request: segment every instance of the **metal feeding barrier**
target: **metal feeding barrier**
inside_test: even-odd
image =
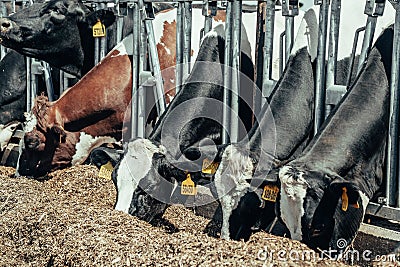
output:
[[[122,40],[122,30],[124,26],[124,19],[129,16],[133,21],[132,89],[131,122],[131,137],[145,137],[146,100],[152,90],[158,114],[162,114],[166,107],[162,77],[153,26],[154,14],[153,4],[161,2],[172,4],[176,9],[176,93],[180,90],[191,70],[192,15],[193,1],[165,0],[123,0],[117,1],[93,0],[84,2],[94,9],[113,8],[117,15],[117,41]],[[386,0],[366,0],[364,12],[367,18],[366,25],[355,32],[353,48],[346,85],[336,85],[338,45],[341,7],[341,0],[314,0],[314,5],[320,5],[318,46],[316,63],[315,128],[315,134],[331,110],[340,100],[350,86],[353,73],[359,73],[371,48],[377,21],[383,14]],[[239,73],[241,57],[241,33],[243,0],[220,1],[210,0],[203,0],[201,4],[205,27],[198,33],[201,38],[212,29],[213,18],[221,8],[226,10],[225,37],[224,99],[223,118],[223,143],[238,141],[239,111],[239,100],[240,88]],[[282,14],[285,18],[285,31],[280,34],[280,48],[275,48],[273,44],[275,28],[276,0],[258,1],[258,13],[263,13],[263,18],[258,21],[257,45],[256,58],[260,61],[257,65],[257,85],[262,91],[255,90],[254,107],[255,113],[259,112],[277,82],[272,79],[272,63],[274,49],[279,49],[281,74],[288,59],[294,42],[294,18],[299,12],[299,1],[289,0],[282,0]],[[390,88],[390,120],[386,166],[386,181],[385,196],[380,198],[378,203],[370,203],[367,209],[367,214],[400,221],[400,183],[398,170],[399,152],[398,148],[400,100],[399,94],[400,44],[400,0],[389,0],[396,10],[392,70]],[[36,93],[37,75],[44,75],[49,99],[54,100],[50,76],[50,67],[46,64],[33,59],[27,59],[28,98],[27,111],[31,108]],[[109,49],[105,37],[100,35],[95,42],[95,63],[99,62]],[[364,36],[358,65],[354,71],[355,57],[359,34],[364,31]],[[69,86],[70,75],[61,72],[60,86],[62,91]],[[0,1],[1,14],[6,17],[4,4],[8,1]],[[1,48],[0,55],[2,58],[6,52],[6,48]],[[21,1],[26,6],[29,1]],[[10,1],[14,7],[16,2]]]

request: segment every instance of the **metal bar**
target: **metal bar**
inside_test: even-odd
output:
[[[361,27],[356,30],[354,39],[353,44],[352,52],[350,57],[349,70],[347,76],[346,83],[346,87],[348,88],[350,87],[353,70],[354,65],[355,57],[358,41],[359,36],[360,32],[365,30],[365,27]]]
[[[318,41],[317,62],[316,69],[317,67],[316,76],[316,80],[315,85],[316,89],[315,96],[315,104],[314,127],[314,135],[317,133],[324,120],[325,98],[325,68],[326,46],[327,26],[328,22],[329,0],[320,0],[321,4],[319,18],[319,30]]]
[[[139,4],[133,2],[132,7],[133,34],[133,44],[132,67],[132,90],[131,113],[131,138],[134,138],[138,136],[138,96],[137,92],[139,88],[139,76],[140,64],[139,60],[140,54],[140,26],[141,28],[140,9]]]
[[[242,0],[237,0],[233,2],[232,10],[233,15],[232,34],[232,42],[233,46],[232,53],[232,78],[231,91],[232,89],[231,98],[231,121],[230,125],[231,131],[231,136],[230,141],[235,143],[239,141],[239,124],[240,120],[239,115],[239,106],[240,84],[240,73],[241,51],[241,38],[242,16]]]
[[[100,62],[105,56],[107,51],[107,48],[106,37],[101,37],[100,40],[100,49],[99,58]]]
[[[141,34],[140,39],[140,47],[139,52],[140,50],[140,55],[139,59],[140,65],[139,73],[141,73],[143,71],[147,70],[148,66],[147,65],[147,37],[145,21],[141,23],[141,27],[140,34]]]
[[[52,80],[50,68],[50,65],[46,62],[42,61],[43,70],[46,87],[47,91],[48,99],[49,101],[53,101],[55,100],[54,96],[54,92]]]
[[[366,25],[365,30],[361,51],[358,64],[357,73],[358,74],[360,73],[367,58],[367,56],[372,45],[375,30],[377,21],[377,17],[369,16],[368,16]]]
[[[231,80],[232,72],[231,74],[232,58],[232,43],[231,39],[232,31],[232,2],[228,0],[226,10],[225,35],[225,44],[224,67],[224,81],[223,104],[223,120],[222,143],[225,144],[230,143],[230,133],[231,129],[230,126],[231,114],[230,110],[231,92],[230,87],[231,89]]]
[[[275,0],[267,1],[266,10],[265,30],[264,45],[263,51],[264,53],[263,78],[262,93],[263,93],[262,104],[263,106],[266,101],[266,97],[268,97],[272,91],[273,87],[270,81],[272,81],[273,47],[274,30],[275,18]]]
[[[285,62],[287,62],[289,58],[294,41],[294,17],[292,16],[286,16],[285,21]]]
[[[176,65],[175,74],[176,78],[175,80],[176,84],[176,88],[175,89],[177,94],[179,92],[183,83],[183,64],[184,54],[183,56],[184,48],[184,14],[184,3],[182,2],[178,2],[177,10],[176,27]]]
[[[203,0],[203,6],[202,13],[205,19],[204,22],[204,32],[203,30],[204,35],[208,33],[212,28],[212,17],[210,13],[209,15],[209,0]]]
[[[187,77],[190,73],[191,69],[191,47],[192,25],[192,3],[188,2],[184,2],[184,32],[184,56],[183,60],[184,64],[184,75],[183,79],[186,80]]]
[[[337,65],[338,46],[339,34],[340,18],[341,4],[341,0],[332,0],[331,9],[330,26],[329,33],[328,56],[327,66],[326,81],[326,86],[327,88],[335,84],[335,80]]]
[[[27,92],[26,105],[26,111],[29,112],[31,111],[32,105],[32,100],[31,81],[31,63],[32,59],[28,57],[24,57],[26,58],[26,84],[27,84],[26,88]]]
[[[393,51],[390,87],[390,106],[388,140],[387,149],[386,180],[386,199],[387,197],[386,205],[392,206],[395,205],[396,199],[395,189],[396,187],[396,179],[399,180],[397,170],[399,161],[398,152],[399,143],[398,141],[399,127],[400,97],[399,93],[400,87],[399,78],[400,64],[399,60],[400,52],[400,9],[397,3],[396,7],[396,12],[394,28]],[[400,200],[398,195],[396,206],[400,208]],[[400,193],[400,190],[396,191]]]
[[[279,75],[280,77],[283,73],[285,59],[284,61],[284,44],[285,31],[280,34],[279,51]]]
[[[390,220],[394,220],[400,222],[400,209],[381,205],[374,203],[370,202],[367,207],[366,212],[366,214],[368,214],[376,216]]]

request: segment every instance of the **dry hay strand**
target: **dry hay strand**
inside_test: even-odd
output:
[[[115,198],[115,188],[111,181],[97,177],[97,169],[92,166],[77,166],[65,170],[57,171],[51,174],[52,179],[45,181],[39,181],[22,178],[11,178],[11,174],[0,166],[0,249],[0,266],[170,266],[314,266],[346,266],[342,263],[328,260],[296,260],[276,261],[276,254],[272,259],[260,253],[275,250],[297,251],[299,253],[310,250],[303,244],[284,238],[276,237],[263,233],[254,234],[248,242],[228,241],[212,237],[202,232],[210,220],[193,214],[190,210],[176,206],[168,208],[163,220],[157,228],[132,216],[113,210]]]

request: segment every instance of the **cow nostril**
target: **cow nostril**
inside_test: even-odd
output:
[[[11,26],[10,22],[6,21],[4,21],[1,23],[1,27],[8,28]]]

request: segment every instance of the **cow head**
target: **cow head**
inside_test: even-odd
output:
[[[360,190],[357,184],[352,181],[347,181],[337,174],[318,171],[307,170],[288,165],[282,167],[279,173],[279,177],[281,184],[281,190],[279,216],[286,225],[290,232],[292,239],[300,240],[313,248],[327,249],[328,247],[336,249],[338,240],[342,239],[346,240],[346,245],[350,245],[350,241],[354,238],[360,224],[369,200]],[[344,249],[339,244],[339,248]]]
[[[159,177],[154,173],[153,164],[153,159],[164,156],[166,152],[165,148],[147,139],[135,139],[127,144],[123,158],[116,166],[113,172],[113,180],[117,190],[117,198],[114,208],[127,213],[141,217],[144,213],[140,210],[134,207],[138,206],[134,203],[141,203],[139,208],[146,209],[153,206],[157,201],[156,199],[152,200],[151,196],[146,196],[145,192],[143,192],[143,188],[150,188],[156,190],[158,180],[145,179],[147,182],[142,181],[142,184],[139,184],[143,178],[152,175],[156,179]],[[149,221],[154,218],[154,216],[150,213],[143,218]],[[164,209],[164,203],[157,203]]]
[[[22,140],[22,148],[18,164],[17,171],[19,175],[37,177],[43,176],[51,170],[53,169],[53,159],[57,148],[61,143],[65,143],[66,137],[66,133],[60,125],[54,125],[44,129],[36,125],[31,131],[26,132]],[[59,167],[62,167],[62,162],[59,162]]]
[[[13,14],[8,18],[0,18],[0,43],[5,46],[13,49],[24,55],[37,58],[48,62],[52,65],[72,74],[79,76],[87,71],[93,66],[94,62],[93,53],[87,52],[93,50],[94,41],[91,32],[91,28],[98,20],[107,26],[113,23],[115,19],[113,12],[102,10],[92,12],[78,0],[53,0],[43,3],[36,3]]]

